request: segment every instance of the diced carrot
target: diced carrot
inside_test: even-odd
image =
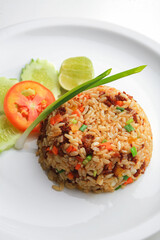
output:
[[[70,153],[72,150],[72,145],[70,145],[66,150],[66,152]]]
[[[118,177],[122,177],[122,173],[123,174],[125,170],[121,167],[116,165],[113,170],[115,176]]]
[[[98,145],[101,147],[105,146],[104,147],[108,150],[111,151],[112,150],[112,146],[111,146],[110,142],[105,142]]]
[[[54,146],[53,146],[52,151],[56,156],[58,153],[58,148]]]
[[[78,156],[76,156],[76,158],[79,162],[83,162],[84,159],[82,157]]]
[[[72,132],[75,132],[79,130],[79,124],[72,124],[74,125],[70,125]]]
[[[81,167],[80,163],[79,165],[78,163],[75,167],[76,170],[79,170]]]
[[[77,151],[77,149],[76,148],[72,146],[72,152]]]
[[[79,107],[80,112],[83,112],[85,108],[84,107],[83,105]]]
[[[67,153],[70,153],[78,150],[75,148],[74,148],[71,144],[66,150]]]
[[[116,101],[116,105],[121,106],[123,106],[123,101]]]
[[[130,176],[124,184],[125,185],[129,184],[133,182],[133,180]]]
[[[80,112],[77,110],[76,110],[72,112],[72,114],[76,114],[79,118],[80,116]]]
[[[63,117],[59,114],[56,115],[50,119],[50,124],[54,125],[55,123],[59,123],[59,122],[63,121]]]
[[[68,177],[71,181],[74,177],[73,174],[71,172],[68,174]]]

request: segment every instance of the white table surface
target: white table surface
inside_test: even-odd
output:
[[[152,39],[160,44],[160,0],[0,0],[0,28],[6,27],[11,25],[25,21],[42,18],[57,17],[83,18],[101,20],[113,23],[135,31],[140,33]],[[160,240],[160,232],[147,239],[148,240]],[[6,239],[0,239],[3,240],[8,240]]]

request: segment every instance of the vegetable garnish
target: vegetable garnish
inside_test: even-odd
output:
[[[96,177],[97,173],[96,169],[95,171],[94,169],[93,176]]]
[[[126,175],[124,175],[123,178],[125,181],[128,180],[129,177]]]
[[[135,130],[131,124],[128,124],[123,127],[125,128],[127,132],[130,132]]]
[[[61,173],[66,171],[63,169],[60,170],[56,169],[56,172],[60,174]]]
[[[104,143],[108,141],[105,139],[101,142]]]
[[[84,132],[84,131],[87,127],[87,125],[83,124],[80,128],[79,130],[83,132]]]
[[[55,125],[53,124],[58,123],[62,121],[63,121],[63,117],[59,114],[54,115],[56,116],[51,117],[50,122],[51,125]]]
[[[81,167],[80,163],[79,165],[78,163],[75,167],[76,170],[79,170]]]
[[[112,149],[111,143],[109,142],[105,142],[98,145],[101,147],[104,147],[109,151],[113,150]]]
[[[11,87],[7,93],[4,100],[4,110],[7,117],[10,122],[18,129],[22,131],[25,131],[31,124],[47,106],[54,102],[55,100],[54,96],[51,91],[39,83],[31,81],[23,81],[25,82],[20,82]],[[37,131],[39,127],[38,125],[37,127],[32,129],[32,130]]]
[[[74,177],[73,174],[71,172],[68,174],[68,177],[71,181]]]
[[[58,153],[58,148],[55,146],[53,146],[52,151],[54,155],[57,155]]]
[[[134,121],[133,118],[130,118],[126,123],[126,125],[132,123]]]
[[[92,157],[92,155],[88,155],[83,162],[84,166],[85,165],[90,161],[91,161]]]
[[[121,111],[122,112],[126,109],[122,107],[116,107],[116,109]]]
[[[124,181],[124,185],[125,185],[129,184],[133,182],[133,180],[130,176],[125,183]]]
[[[77,110],[75,110],[71,113],[74,114],[76,114],[79,118],[80,116],[80,112]]]
[[[7,150],[14,146],[15,143],[18,138],[20,137],[21,133],[18,129],[17,129],[8,121],[7,117],[3,114],[1,115],[0,116],[0,152],[5,151],[3,150]]]
[[[121,188],[121,185],[120,185],[116,188],[114,189],[117,190]]]
[[[77,149],[71,145],[66,149],[67,154],[68,153],[72,153],[71,152],[77,151]]]
[[[124,77],[137,73],[141,72],[146,66],[147,65],[143,65],[138,67],[119,73],[105,78],[105,76],[109,75],[111,71],[111,69],[108,70],[101,74],[95,78],[84,83],[74,88],[66,93],[53,103],[44,110],[37,118],[28,128],[16,142],[15,147],[17,149],[22,149],[25,141],[28,136],[33,129],[43,120],[54,110],[72,98],[81,92],[100,85],[111,82]]]
[[[131,151],[132,155],[134,158],[137,154],[137,150],[135,146],[134,146],[130,149]]]
[[[116,101],[116,105],[117,105],[121,107],[123,105],[123,101]]]
[[[31,59],[30,63],[25,65],[25,66],[22,70],[20,78],[20,81],[24,81],[29,80],[37,82],[41,84],[52,91],[53,93],[56,99],[57,99],[60,94],[61,94],[60,85],[58,79],[58,72],[55,68],[52,63],[48,62],[47,60],[43,60],[37,59],[38,60]]]
[[[75,124],[79,121],[75,119],[72,119],[69,121],[73,124]]]
[[[4,77],[0,77],[0,111],[1,113],[5,110],[3,109],[4,99],[7,92],[12,86],[18,82],[16,79],[8,79]]]

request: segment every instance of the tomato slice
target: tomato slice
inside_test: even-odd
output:
[[[12,86],[7,93],[4,100],[4,111],[9,121],[18,129],[22,131],[25,131],[30,125],[46,107],[56,100],[52,92],[48,89],[39,83],[38,82],[30,81],[22,81]],[[39,129],[39,125],[35,127],[33,131],[38,131]]]

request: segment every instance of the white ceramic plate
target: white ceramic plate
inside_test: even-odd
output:
[[[25,63],[29,62],[31,58],[37,58],[46,59],[52,62],[59,68],[63,60],[72,56],[87,56],[92,59],[96,74],[100,73],[106,69],[112,67],[114,73],[140,65],[145,64],[149,66],[141,73],[113,83],[111,85],[127,92],[135,98],[142,106],[147,114],[152,126],[154,141],[154,148],[152,160],[145,174],[136,182],[128,186],[123,190],[119,190],[113,193],[103,194],[87,194],[74,190],[70,190],[66,189],[62,192],[57,192],[51,189],[52,184],[42,170],[35,155],[36,147],[35,140],[30,139],[26,144],[22,151],[11,150],[5,152],[0,155],[0,239],[11,240],[16,239],[26,240],[30,239],[39,240],[45,239],[49,240],[76,239],[76,240],[87,239],[97,240],[102,239],[125,239],[136,240],[144,238],[160,230],[160,163],[159,159],[160,153],[160,114],[159,110],[160,104],[160,46],[143,36],[107,23],[82,20],[66,19],[49,19],[30,22],[4,29],[0,31],[0,76],[13,77],[17,77]]]

